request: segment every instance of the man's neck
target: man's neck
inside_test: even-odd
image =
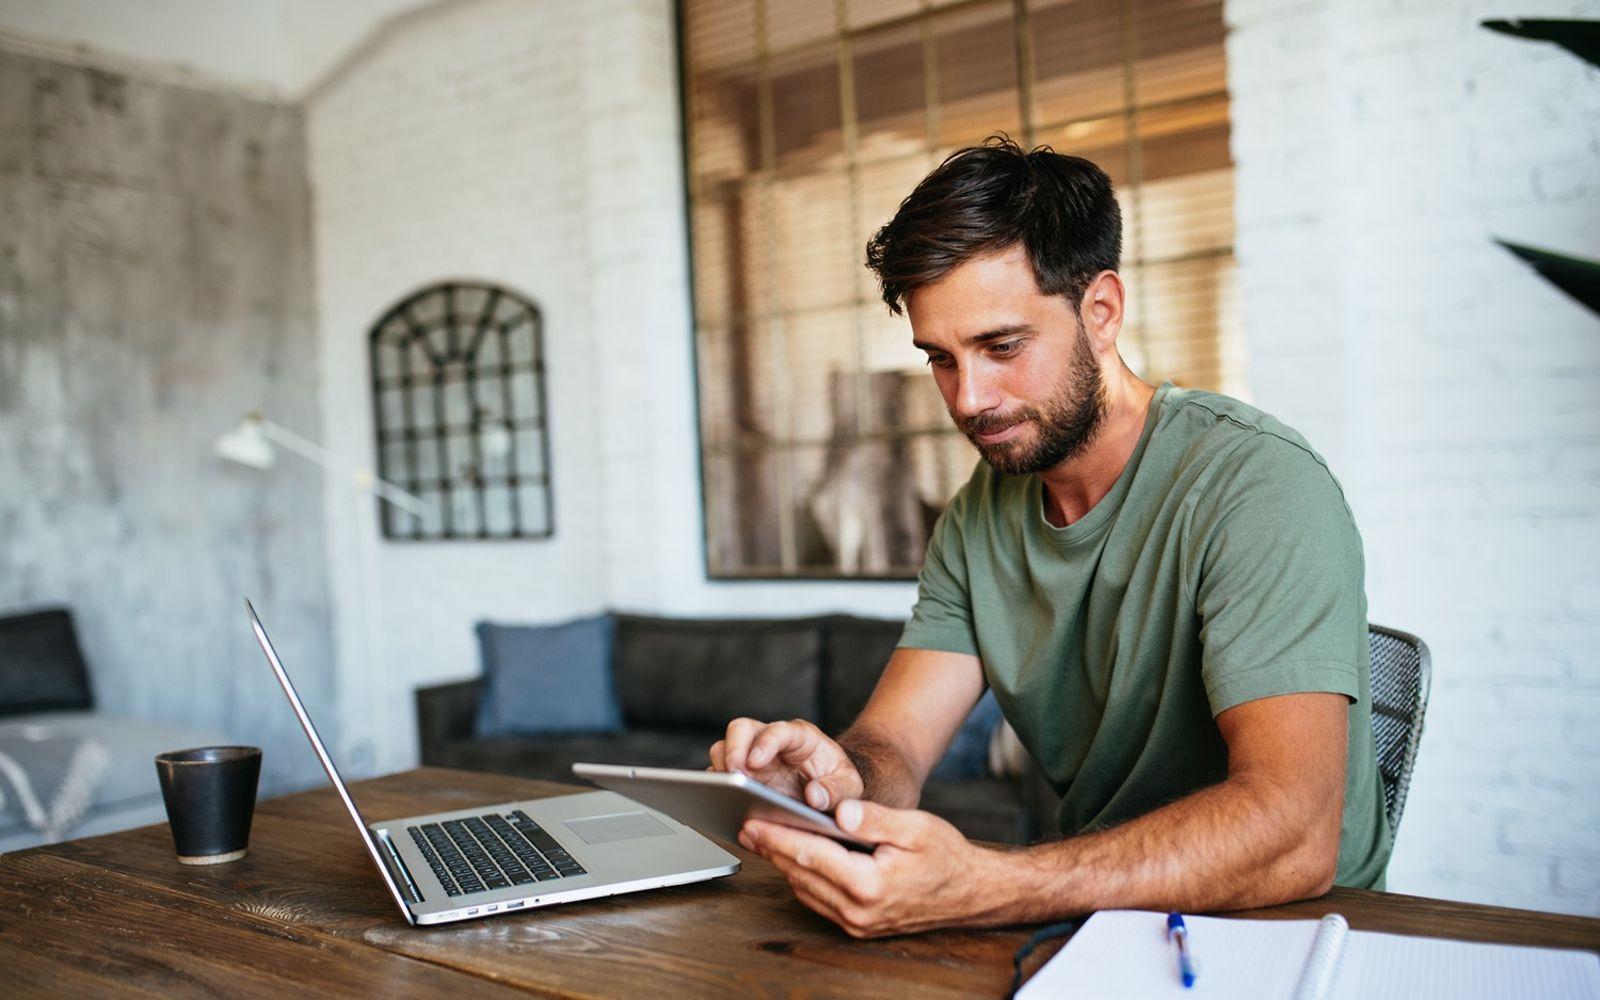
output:
[[[1117,375],[1105,379],[1107,405],[1101,426],[1087,449],[1077,456],[1038,474],[1043,484],[1045,515],[1051,525],[1063,527],[1079,520],[1110,492],[1138,445],[1156,387],[1142,381],[1120,365]]]

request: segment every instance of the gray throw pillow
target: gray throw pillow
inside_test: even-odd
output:
[[[547,626],[515,626],[481,622],[476,627],[484,670],[476,727],[477,736],[619,731],[623,725],[612,675],[612,657],[615,640],[615,618],[608,614]]]

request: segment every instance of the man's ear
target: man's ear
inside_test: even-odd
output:
[[[1113,347],[1121,331],[1125,314],[1126,290],[1117,272],[1107,269],[1099,273],[1086,288],[1080,302],[1080,315],[1092,348],[1097,352]]]

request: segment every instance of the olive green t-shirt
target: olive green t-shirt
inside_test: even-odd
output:
[[[1249,700],[1297,692],[1335,692],[1350,698],[1347,779],[1336,883],[1343,886],[1380,887],[1391,847],[1373,742],[1362,545],[1341,489],[1325,464],[1300,435],[1266,414],[1226,396],[1167,385],[1155,393],[1139,443],[1110,492],[1080,519],[1060,529],[1047,523],[1039,477],[999,475],[982,462],[936,524],[919,581],[919,598],[899,645],[976,655],[1007,719],[1062,798],[1057,823],[1066,834],[1115,825],[1227,778],[1227,751],[1214,716]]]

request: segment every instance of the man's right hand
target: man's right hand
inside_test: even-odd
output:
[[[717,771],[738,771],[821,810],[830,810],[846,799],[863,797],[863,778],[842,747],[812,723],[802,720],[768,723],[748,718],[738,718],[729,723],[724,738],[710,748],[711,769]]]

